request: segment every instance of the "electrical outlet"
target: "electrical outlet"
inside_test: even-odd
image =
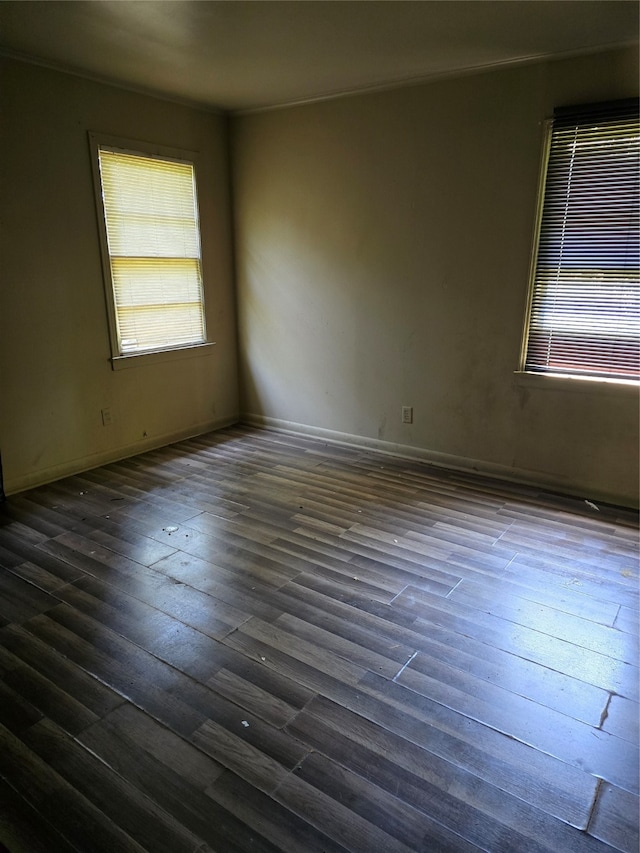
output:
[[[101,409],[101,413],[103,426],[111,425],[113,421],[112,418],[112,412],[110,407]]]
[[[402,406],[401,413],[401,419],[402,423],[407,424],[413,424],[413,407],[409,406]]]

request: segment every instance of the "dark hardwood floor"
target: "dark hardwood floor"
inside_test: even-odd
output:
[[[11,853],[151,851],[155,853],[354,851],[554,851],[560,853],[638,852],[638,542],[636,514],[450,472],[398,458],[237,426],[10,497],[0,510],[0,741],[1,841]]]

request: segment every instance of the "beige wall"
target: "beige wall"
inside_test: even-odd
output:
[[[234,121],[234,200],[236,215],[238,295],[243,412],[258,421],[385,446],[433,459],[541,483],[590,498],[629,504],[637,502],[638,406],[635,388],[514,375],[519,357],[537,193],[543,122],[557,105],[628,96],[637,93],[637,53],[627,51],[509,69],[241,117]],[[414,425],[400,424],[400,405],[414,406]]]
[[[231,274],[226,122],[225,118],[23,63],[2,61],[2,233],[0,327],[0,440],[6,488],[10,492],[235,420],[238,411],[234,297]],[[110,353],[87,131],[101,132],[201,152],[201,166],[198,176],[209,326],[217,343],[208,356],[112,371],[109,359]],[[102,426],[101,408],[112,407],[113,425]]]
[[[622,52],[483,74],[233,119],[239,316],[243,411],[261,421],[383,447],[541,483],[593,499],[637,502],[638,410],[636,389],[515,376],[522,330],[540,153],[541,122],[557,104],[631,95],[637,91],[637,54]],[[235,325],[224,118],[24,63],[2,60],[2,231],[0,295],[0,443],[7,491],[14,491],[235,420],[238,414]],[[87,130],[200,151],[199,187],[210,324],[217,344],[210,355],[117,371],[111,368]],[[400,405],[414,406],[414,425],[400,424]],[[111,406],[114,424],[103,427],[99,410]]]

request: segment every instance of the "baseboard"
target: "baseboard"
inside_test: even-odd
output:
[[[550,492],[622,507],[636,508],[627,497],[581,487],[563,478],[519,468],[440,452],[322,428],[249,413],[241,415],[241,422],[250,425],[286,435],[314,438],[327,442],[358,449],[368,449],[385,454],[419,461],[438,467],[470,474],[478,474],[503,481],[535,488]]]
[[[71,460],[16,478],[5,480],[4,487],[6,495],[11,495],[98,467],[197,436],[229,426],[238,422],[238,416],[212,420],[185,429],[147,438],[125,446],[114,448],[77,459]]]
[[[72,460],[16,478],[4,480],[5,496],[14,494],[107,464],[230,426],[239,422],[281,434],[312,438],[356,449],[367,449],[393,456],[420,461],[440,468],[491,477],[495,479],[616,506],[638,508],[628,497],[581,487],[564,479],[527,470],[440,452],[312,426],[254,414],[247,413],[242,415],[208,421],[186,429],[148,438],[126,446],[108,450],[78,459]]]

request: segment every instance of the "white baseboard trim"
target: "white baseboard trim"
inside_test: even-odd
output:
[[[594,494],[593,490],[585,489],[560,477],[499,464],[381,440],[312,426],[254,414],[246,413],[241,416],[241,422],[250,425],[286,435],[319,439],[326,442],[358,449],[367,449],[393,456],[420,461],[440,468],[458,471],[462,473],[479,474],[507,482],[536,488],[546,491],[621,506],[629,506],[629,501],[617,495],[600,492]]]
[[[185,429],[146,438],[129,445],[110,449],[84,457],[68,461],[15,478],[5,480],[4,489],[7,496],[49,483],[59,479],[81,473],[100,466],[138,455],[147,451],[157,449],[171,444],[230,426],[238,422],[238,417],[235,416],[208,421]]]

